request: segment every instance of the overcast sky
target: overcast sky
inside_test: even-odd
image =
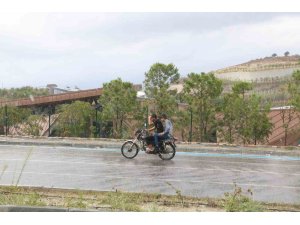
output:
[[[82,89],[95,88],[101,87],[103,83],[120,77],[125,81],[136,83],[142,83],[144,79],[144,74],[152,64],[158,62],[175,64],[183,77],[192,72],[206,72],[245,62],[254,59],[269,56],[274,53],[281,55],[287,50],[292,54],[300,54],[300,13],[54,13],[8,14],[0,13],[0,86],[5,88],[26,86],[43,87],[50,83],[55,83],[63,88],[67,86],[73,87],[77,86]]]

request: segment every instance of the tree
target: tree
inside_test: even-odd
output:
[[[185,81],[183,90],[186,102],[190,105],[190,110],[192,110],[196,124],[195,128],[198,132],[200,142],[209,141],[211,132],[215,129],[216,124],[215,122],[216,106],[216,100],[220,95],[223,89],[222,86],[222,81],[217,78],[211,73],[207,74],[203,73],[199,74],[195,73],[190,73]]]
[[[9,99],[26,98],[30,97],[31,96],[38,96],[49,95],[49,93],[48,89],[44,88],[35,88],[28,86],[19,88],[4,89],[0,89],[0,94],[1,98]]]
[[[253,142],[256,146],[257,142],[264,142],[268,137],[271,133],[271,130],[273,127],[272,123],[269,121],[268,114],[270,111],[270,105],[266,105],[265,107],[262,107],[261,98],[255,95],[251,95],[247,102],[247,110],[249,114],[248,118],[250,118],[246,122],[246,129],[250,131],[245,133],[249,135],[247,135],[246,138],[248,142],[249,143]]]
[[[298,71],[294,71],[292,75],[292,80],[289,82],[288,87],[288,92],[290,96],[290,99],[289,103],[293,106],[299,111],[300,111],[300,70],[296,70]]]
[[[240,109],[242,109],[243,102],[241,98],[237,95],[232,93],[228,93],[224,95],[223,100],[221,106],[221,115],[219,119],[219,130],[224,138],[225,141],[229,143],[234,143],[237,130],[239,124],[237,118],[241,117],[240,116]]]
[[[284,129],[284,144],[286,147],[287,143],[288,137],[288,132],[291,126],[291,122],[295,119],[296,113],[295,109],[291,108],[290,109],[286,109],[282,107],[280,110],[280,116],[282,124],[282,128]]]
[[[190,120],[190,112],[186,110],[177,110],[174,119],[173,124],[175,129],[180,131],[181,139],[183,141],[187,141],[189,136]]]
[[[245,96],[245,93],[248,91],[252,90],[253,88],[252,84],[248,82],[238,81],[237,84],[236,82],[232,88],[233,93],[239,95],[241,94],[244,100]]]
[[[114,137],[119,138],[123,137],[123,132],[124,124],[128,118],[133,116],[138,107],[137,100],[137,93],[132,84],[128,82],[124,82],[119,78],[103,85],[103,92],[100,98],[100,102],[103,106],[102,119],[105,120],[109,120],[113,121],[114,134],[113,135]]]
[[[223,99],[222,110],[222,118],[220,121],[220,130],[226,142],[232,143],[238,140],[242,140],[244,144],[248,143],[252,143],[257,144],[257,142],[263,142],[269,135],[271,133],[272,125],[269,120],[268,113],[270,109],[270,105],[262,106],[262,99],[254,94],[246,97],[245,94],[246,90],[250,90],[249,86],[245,83],[236,83],[232,88],[232,93],[226,94]]]
[[[248,117],[247,105],[247,101],[245,97],[246,92],[252,90],[252,86],[251,83],[247,82],[239,81],[234,84],[232,88],[232,91],[235,97],[236,97],[235,102],[238,105],[233,106],[237,111],[236,117],[237,115],[236,122],[236,127],[238,136],[243,139],[243,143],[245,144],[246,142],[246,138],[248,135],[247,125],[246,125]],[[241,98],[241,99],[238,98],[242,97]]]
[[[59,114],[58,121],[57,131],[61,136],[78,137],[89,137],[92,133],[91,121],[93,117],[93,113],[94,111],[91,106],[88,102],[75,101],[74,103],[61,106],[61,108],[57,110],[60,115]]]
[[[289,56],[290,52],[289,54],[289,51],[286,51],[284,54],[284,56],[287,56],[285,57]]]
[[[180,76],[178,69],[172,64],[165,65],[167,64],[156,63],[151,66],[148,72],[145,73],[145,79],[144,83],[145,87],[145,91],[148,97],[154,98],[157,114],[165,113],[170,116],[174,113],[176,106],[176,99],[172,92],[173,91],[168,90],[171,84],[175,83],[179,80]]]
[[[16,126],[21,123],[25,121],[30,115],[31,113],[29,109],[14,107],[16,106],[7,106],[7,118],[6,118],[5,107],[1,107],[0,109],[0,113],[1,117],[0,119],[2,122],[2,126],[5,127],[7,121],[8,130],[10,126]],[[9,129],[7,132],[9,133]]]
[[[274,53],[273,52],[272,57],[277,57],[277,55],[278,54]]]

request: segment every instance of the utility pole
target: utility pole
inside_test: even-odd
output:
[[[193,122],[192,124],[193,120],[193,115],[192,108],[190,108],[190,130],[189,134],[190,138],[189,136],[190,142],[192,142],[192,132]]]
[[[99,126],[98,123],[98,115],[97,111],[98,113],[97,104],[95,109],[96,113],[96,131],[95,136],[97,139],[99,130],[97,129],[99,129],[98,126]]]
[[[51,107],[50,105],[48,108],[48,137],[50,137],[51,133],[51,116],[53,109],[52,105]]]
[[[92,105],[95,110],[95,122],[93,122],[93,123],[95,127],[94,137],[96,138],[100,136],[101,139],[101,121],[98,124],[98,110],[101,114],[102,109],[102,105],[97,102],[97,100],[93,100]],[[101,119],[101,117],[99,118]]]
[[[5,120],[5,134],[7,137],[8,133],[8,118],[7,105],[5,105],[5,118],[4,116]]]
[[[148,129],[149,123],[148,121],[149,117],[148,119],[149,115],[149,106],[147,102],[146,109],[146,121],[145,125],[146,127],[144,128]]]
[[[50,130],[51,122],[50,119],[51,121],[51,115],[49,110],[48,117],[49,115],[48,122],[49,120],[48,132],[48,136],[49,138],[51,134]]]

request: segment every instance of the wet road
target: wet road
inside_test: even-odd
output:
[[[172,161],[163,161],[158,156],[139,153],[135,159],[131,160],[124,158],[119,151],[111,149],[92,149],[60,147],[20,146],[10,146],[0,145],[0,185],[8,185],[17,184],[21,186],[36,186],[93,190],[111,191],[115,189],[132,192],[148,192],[168,194],[175,194],[178,189],[184,195],[199,197],[223,197],[225,192],[232,192],[235,183],[246,191],[249,187],[254,194],[254,199],[262,201],[293,203],[300,204],[300,158],[284,157],[241,156],[237,155],[178,153]]]

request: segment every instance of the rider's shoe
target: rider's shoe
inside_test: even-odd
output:
[[[151,148],[146,148],[146,151],[144,151],[148,154],[154,154],[154,150],[150,149]]]

